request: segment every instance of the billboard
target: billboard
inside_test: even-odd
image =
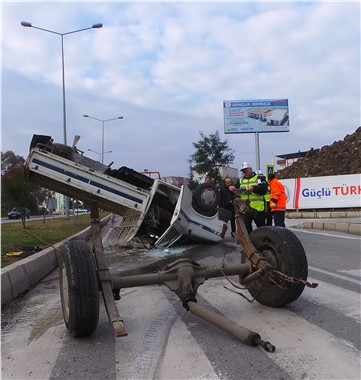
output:
[[[223,101],[224,125],[224,131],[226,134],[237,133],[274,132],[289,132],[289,118],[288,99],[270,99],[260,100],[229,100]]]
[[[351,175],[330,176],[318,177],[314,177],[287,179],[280,179],[280,181],[285,187],[287,199],[286,204],[287,209],[319,209],[342,208],[361,208],[361,174],[353,174]]]

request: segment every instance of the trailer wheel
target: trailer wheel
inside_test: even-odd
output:
[[[99,317],[99,287],[96,262],[93,253],[88,245],[84,241],[76,240],[68,242],[61,251],[60,266],[59,264],[60,274],[60,292],[63,315],[65,324],[70,334],[74,337],[85,337],[91,335],[96,329]]]
[[[306,280],[308,275],[308,267],[306,255],[303,247],[296,235],[286,228],[278,227],[260,227],[253,231],[250,236],[252,241],[256,248],[273,267],[286,275]],[[284,288],[279,287],[266,279],[266,277],[263,277],[250,284],[248,288],[249,292],[258,302],[264,305],[274,307],[280,307],[290,303],[299,298],[303,291],[305,286],[301,283],[291,284]],[[248,259],[243,252],[243,262]]]
[[[216,209],[219,204],[220,200],[220,194],[216,186],[212,184],[203,183],[197,186],[194,191],[193,196],[193,201],[198,207],[200,209],[204,211],[210,211]]]

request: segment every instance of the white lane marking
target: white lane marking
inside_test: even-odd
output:
[[[361,281],[356,279],[351,278],[346,276],[325,270],[320,269],[312,266],[308,266],[309,269],[316,272],[328,275],[329,276],[343,280],[349,282],[356,284],[360,286],[361,286]]]
[[[322,305],[343,315],[351,318],[361,324],[361,317],[360,313],[361,305],[361,297],[359,293],[344,289],[315,279],[309,278],[309,282],[318,282],[318,287],[314,289],[305,288],[302,297],[316,304]]]
[[[361,278],[361,268],[355,269],[357,268],[352,268],[354,269],[348,269],[340,270],[341,273],[343,273],[357,277]]]
[[[287,227],[287,229],[294,231],[298,231],[303,233],[310,234],[320,235],[333,237],[336,238],[342,238],[352,240],[361,240],[361,237],[356,237],[345,235],[335,235],[335,234],[319,232],[315,231],[311,231],[298,228]],[[340,231],[335,231],[333,232],[338,232],[343,233]]]
[[[177,379],[195,379],[199,380],[204,379],[219,379],[219,376],[215,372],[210,362],[183,322],[178,318],[173,326],[169,336],[168,341],[163,360],[163,364],[160,370],[157,374],[156,379],[162,380]],[[188,369],[185,371],[185,365]]]

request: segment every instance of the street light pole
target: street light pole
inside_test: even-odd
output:
[[[66,109],[65,90],[65,74],[64,55],[64,39],[62,34],[61,37],[61,42],[62,62],[62,84],[63,104],[63,140],[65,145],[67,145],[67,126]]]
[[[101,161],[101,157],[102,153],[100,152],[95,151],[91,149],[89,149],[87,150],[91,152],[99,155],[99,161],[98,159],[99,163]],[[112,153],[112,151],[106,151],[108,152],[104,152],[104,154]]]
[[[24,27],[29,27],[43,31],[61,36],[61,45],[62,67],[62,77],[63,99],[63,132],[64,144],[67,145],[67,132],[66,111],[65,88],[65,76],[64,53],[64,36],[69,34],[73,34],[79,32],[91,29],[95,29],[102,28],[103,25],[100,23],[94,24],[90,27],[85,28],[72,31],[64,33],[61,33],[39,27],[33,25],[29,22],[22,21],[21,24]],[[66,219],[69,219],[69,198],[65,195],[65,209]]]
[[[64,140],[64,144],[67,145],[66,130],[66,116],[65,93],[65,76],[64,53],[64,36],[75,33],[82,32],[85,30],[93,29],[97,29],[101,28],[104,24],[95,24],[87,28],[80,29],[71,31],[71,32],[62,33],[56,32],[52,30],[41,28],[37,26],[32,25],[30,22],[23,21],[22,20],[21,25],[27,28],[32,28],[41,30],[49,33],[56,34],[61,37],[61,66],[62,70],[63,90],[63,126]]]
[[[67,132],[66,111],[65,88],[65,74],[64,53],[64,36],[69,34],[73,34],[79,32],[95,28],[102,28],[102,23],[94,24],[90,27],[85,28],[72,31],[64,33],[61,33],[39,27],[33,25],[29,22],[22,21],[21,24],[24,27],[29,27],[47,32],[61,36],[61,45],[62,67],[62,76],[63,98],[63,128],[64,144],[67,145]]]
[[[104,164],[104,130],[105,122],[107,122],[119,119],[123,119],[123,116],[121,116],[109,119],[99,119],[88,115],[84,115],[82,116],[88,118],[93,119],[102,123],[102,148],[101,152],[102,158],[101,163]]]
[[[104,127],[105,121],[102,121],[102,146],[101,150],[102,154],[102,158],[101,163],[104,164]]]

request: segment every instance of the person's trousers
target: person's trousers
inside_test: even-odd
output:
[[[267,202],[266,207],[265,217],[266,221],[266,225],[268,226],[272,226],[272,213],[271,208],[269,204],[271,202]]]
[[[233,204],[228,207],[228,204],[225,208],[230,211],[232,215],[231,216],[230,221],[229,219],[231,226],[231,232],[235,233],[236,232],[235,215],[235,210]]]
[[[265,213],[263,210],[262,212],[258,211],[256,216],[257,217],[253,218],[248,215],[244,215],[244,220],[246,228],[249,234],[250,233],[251,233],[253,229],[252,224],[253,220],[254,221],[257,227],[265,226]]]
[[[272,214],[273,214],[274,224],[275,226],[284,227],[285,227],[285,212],[283,211],[273,211]]]

